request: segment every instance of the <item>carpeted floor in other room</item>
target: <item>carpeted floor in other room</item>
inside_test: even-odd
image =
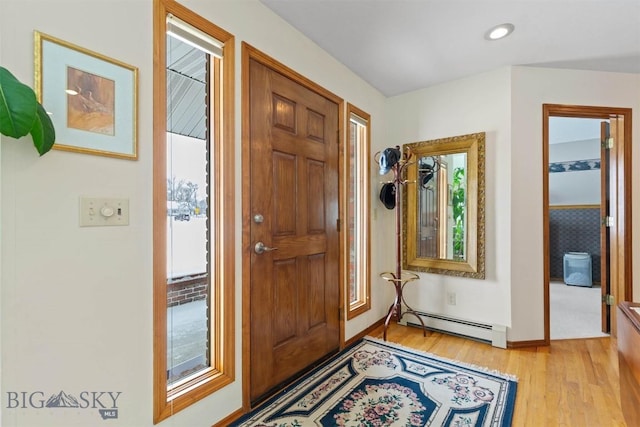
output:
[[[567,285],[561,282],[550,282],[550,336],[552,340],[556,339],[587,338],[609,336],[601,332],[601,286],[585,287]]]

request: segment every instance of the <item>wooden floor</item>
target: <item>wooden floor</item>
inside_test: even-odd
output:
[[[617,348],[614,338],[577,339],[552,341],[550,347],[534,347],[522,349],[500,349],[487,344],[434,332],[427,332],[427,337],[422,337],[422,329],[391,324],[387,332],[387,340],[444,357],[457,360],[514,375],[518,378],[518,384],[513,422],[513,427],[544,426],[601,427],[626,426],[620,405]],[[369,335],[382,339],[382,326]]]

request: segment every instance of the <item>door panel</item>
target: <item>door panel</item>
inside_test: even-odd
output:
[[[419,189],[423,194],[420,198],[421,205],[419,214],[420,216],[419,221],[420,227],[426,232],[421,232],[420,248],[419,256],[423,257],[438,258],[437,234],[438,232],[437,209],[438,204],[437,195],[433,187]]]
[[[601,211],[604,217],[612,217],[613,225],[609,227],[603,225],[601,235],[601,276],[603,300],[602,305],[602,330],[616,336],[617,332],[616,310],[607,304],[604,300],[605,295],[613,296],[614,306],[626,299],[625,284],[627,280],[625,253],[625,213],[624,206],[625,202],[624,155],[625,148],[624,127],[624,119],[622,115],[611,115],[609,121],[601,124],[602,141],[613,140],[613,147],[609,149],[602,149],[601,162]]]
[[[308,233],[323,233],[326,221],[325,216],[325,210],[326,202],[324,198],[323,184],[325,180],[324,173],[324,164],[318,161],[310,160],[308,166],[307,180],[306,185],[308,189],[308,194],[312,196],[308,201]]]
[[[295,258],[285,260],[277,261],[273,263],[274,276],[272,285],[274,290],[273,304],[280,309],[273,314],[273,341],[274,345],[278,346],[295,337],[296,333],[295,317],[297,293],[295,286],[297,279],[298,266]]]
[[[291,190],[295,187],[296,157],[287,153],[273,152],[273,196],[279,202],[273,205],[273,230],[272,234],[276,236],[282,236],[295,235],[296,229],[296,224],[295,193]],[[284,206],[289,208],[279,209]]]
[[[309,271],[309,282],[308,293],[306,301],[308,309],[306,310],[308,314],[308,328],[311,329],[319,326],[323,326],[327,321],[325,308],[326,301],[324,288],[326,283],[324,267],[326,260],[324,254],[320,254],[309,256],[307,260]]]
[[[250,287],[251,313],[250,397],[253,402],[268,393],[275,387],[339,348],[339,242],[336,222],[338,214],[338,104],[252,59],[249,66],[250,85],[251,217],[259,213],[265,217],[262,223],[251,222],[251,248],[258,242],[275,249],[261,254],[251,253],[251,283]]]

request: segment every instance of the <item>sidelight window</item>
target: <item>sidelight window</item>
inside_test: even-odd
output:
[[[346,264],[347,268],[348,296],[349,300],[347,318],[352,318],[370,309],[370,195],[370,119],[370,115],[348,103],[347,108],[347,117],[349,118],[348,131],[346,178],[347,186],[347,225],[346,236],[347,260]]]
[[[233,138],[228,114],[232,114],[233,37],[212,24],[189,13],[183,7],[172,2],[159,1],[156,5],[162,13],[155,14],[163,20],[156,23],[156,47],[163,61],[156,64],[155,74],[154,199],[154,421],[158,422],[232,381],[234,373],[233,305],[233,202],[231,186],[233,174],[233,162],[228,161],[233,150]]]

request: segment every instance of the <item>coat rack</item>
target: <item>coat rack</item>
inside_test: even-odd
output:
[[[396,258],[396,267],[394,272],[384,272],[379,275],[384,279],[394,285],[395,293],[395,300],[389,308],[384,324],[383,338],[386,342],[387,329],[391,319],[395,316],[396,322],[401,321],[404,314],[412,314],[419,320],[423,330],[423,336],[426,336],[426,328],[424,322],[417,312],[410,307],[403,298],[403,290],[405,285],[409,282],[419,279],[418,275],[408,272],[402,272],[402,242],[400,189],[409,182],[403,178],[406,166],[409,164],[413,155],[408,148],[404,154],[399,146],[395,146],[395,152],[389,154],[400,154],[396,160],[393,155],[386,156],[382,163],[390,166],[390,170],[393,174],[393,179],[384,184],[393,184],[395,192],[395,204]],[[389,151],[394,149],[388,149],[381,152],[376,153],[374,158],[379,165],[381,162],[381,157],[386,155]],[[406,308],[403,314],[402,306],[403,302]]]

